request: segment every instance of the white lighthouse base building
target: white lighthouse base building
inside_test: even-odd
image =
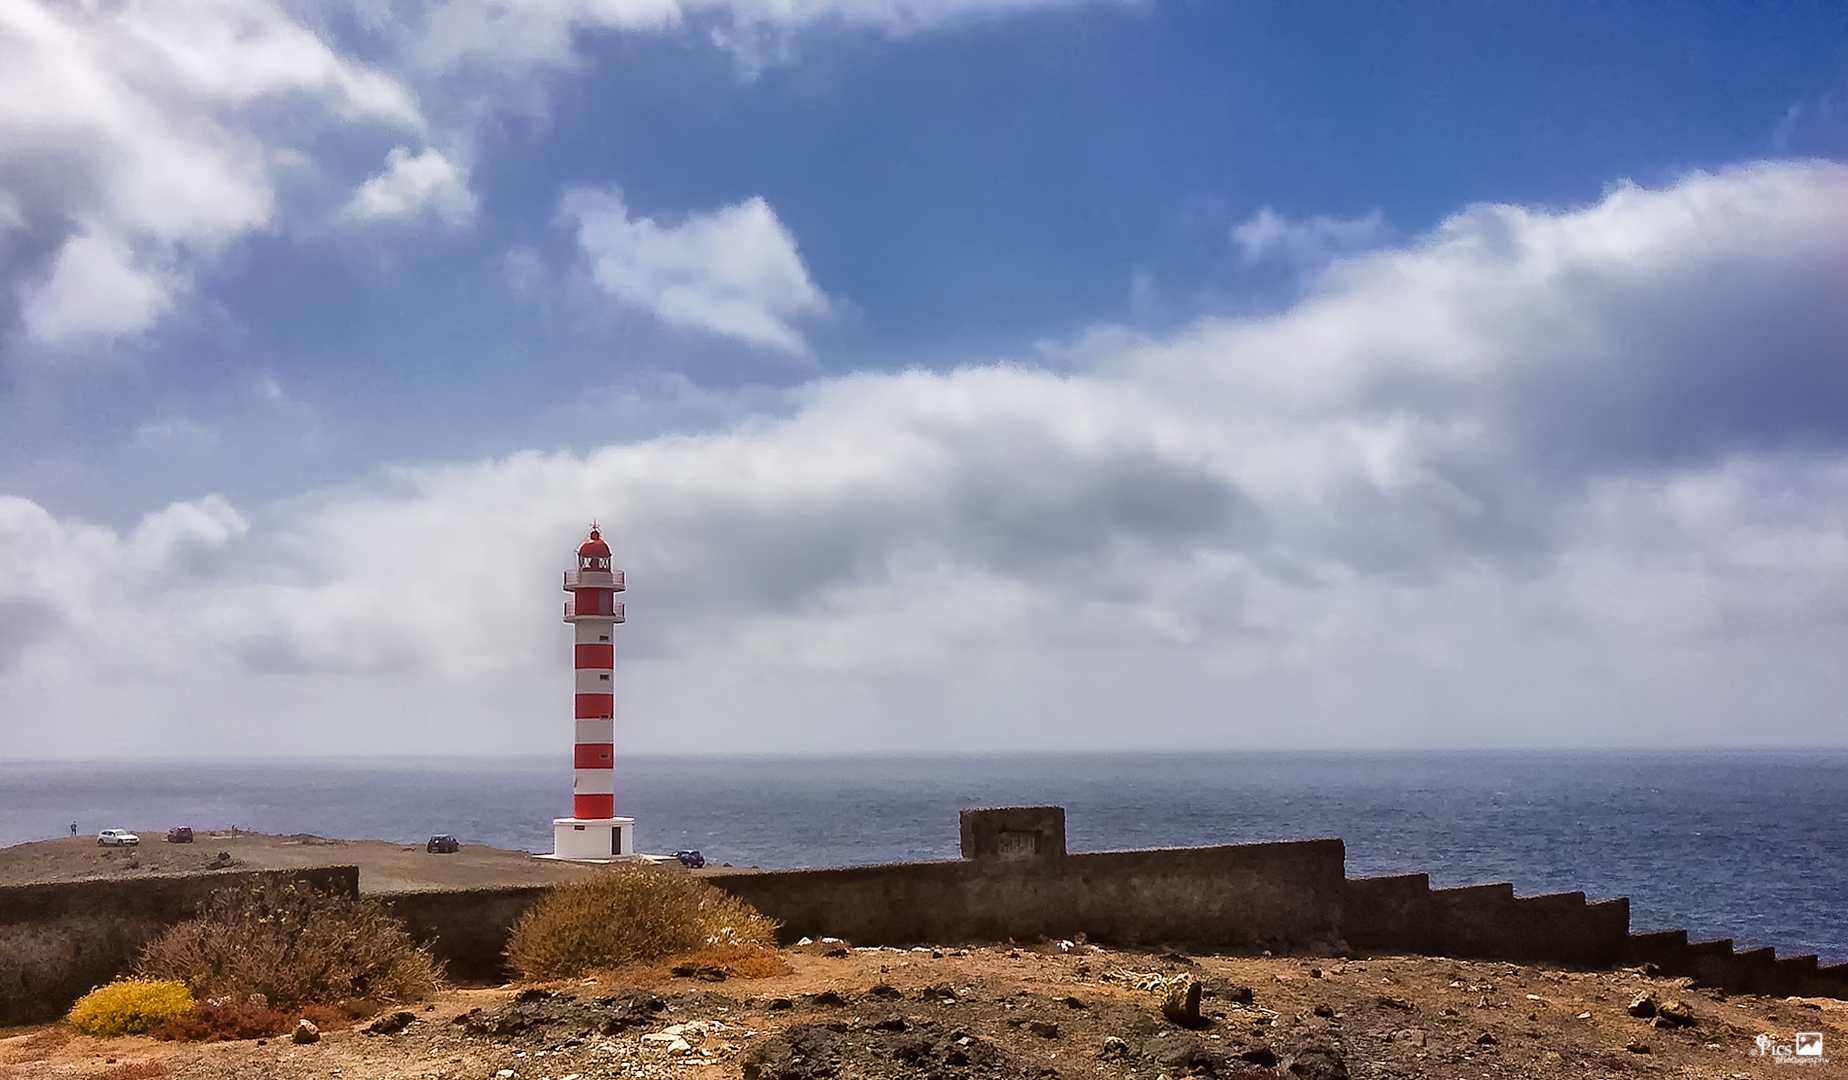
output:
[[[554,852],[537,857],[571,861],[606,862],[638,858],[634,844],[634,818],[589,819],[562,818],[554,820]]]

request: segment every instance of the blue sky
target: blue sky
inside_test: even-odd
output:
[[[526,745],[508,716],[555,695],[543,576],[597,516],[636,563],[635,687],[635,747],[940,748],[1029,745],[1057,730],[1082,747],[1143,746],[1125,717],[1154,709],[1177,718],[1163,745],[1547,745],[1738,742],[1746,703],[1774,700],[1771,742],[1845,741],[1826,663],[1843,642],[1848,244],[1848,13],[1837,4],[1401,4],[616,0],[606,4],[129,5],[94,10],[10,0],[0,7],[0,56],[27,89],[0,120],[0,753],[71,754],[137,702],[136,738],[235,729],[249,706],[284,687],[303,717],[338,713],[411,747],[446,714],[480,752]],[[486,596],[389,601],[403,545],[453,545]],[[108,622],[172,622],[99,688],[81,670]],[[86,581],[75,551],[125,567],[123,581]]]

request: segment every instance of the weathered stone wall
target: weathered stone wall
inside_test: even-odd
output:
[[[1690,942],[1685,929],[1632,934],[1627,942],[1626,963],[1655,965],[1663,974],[1689,977],[1701,984],[1733,992],[1783,996],[1821,996],[1848,998],[1848,964],[1820,965],[1814,954],[1780,958],[1768,947],[1735,952],[1730,938]]]
[[[1516,898],[1511,884],[1501,883],[1432,890],[1425,873],[1384,877],[1350,879],[1346,885],[1343,932],[1350,946],[1360,952],[1389,953],[1395,952],[1531,962],[1541,961],[1586,968],[1608,967],[1622,960],[1628,945],[1628,900],[1622,898],[1591,903],[1579,892]]]
[[[523,886],[471,890],[397,893],[379,897],[420,943],[428,943],[451,979],[467,982],[498,981],[507,975],[504,952],[514,923],[546,893],[548,886]]]
[[[1129,945],[1166,943],[1310,953],[1339,947],[1344,865],[1343,842],[1332,840],[904,864],[777,872],[739,872],[710,875],[707,880],[783,922],[786,937],[837,935],[859,944],[904,944],[1067,938],[1082,932],[1097,941]]]
[[[213,891],[233,885],[251,885],[272,877],[307,882],[320,889],[348,896],[358,896],[358,867],[345,866],[288,871],[227,872],[7,886],[0,887],[0,1027],[59,1018],[78,997],[130,970],[141,948],[162,930],[195,914]]]

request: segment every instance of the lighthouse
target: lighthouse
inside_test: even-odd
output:
[[[554,819],[554,859],[605,861],[634,855],[633,818],[615,816],[613,772],[614,707],[612,630],[625,620],[624,605],[614,598],[625,589],[624,572],[612,568],[612,552],[594,525],[576,553],[577,569],[565,572],[563,589],[573,597],[564,604],[564,622],[574,626],[575,716],[574,783],[572,817]]]

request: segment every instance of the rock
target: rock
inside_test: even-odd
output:
[[[713,965],[704,965],[689,963],[682,963],[672,967],[671,972],[675,977],[688,977],[710,982],[725,982],[728,976],[723,968]]]
[[[750,1049],[740,1058],[744,1080],[805,1080],[832,1075],[836,1071],[832,1051],[836,1033],[818,1025],[795,1025]]]
[[[1313,1006],[1312,1011],[1313,1015],[1324,1018],[1331,1018],[1335,1015],[1332,1007],[1325,1003],[1319,1003]]]
[[[894,999],[902,997],[902,991],[886,983],[881,982],[870,988],[867,993],[875,998]]]
[[[1124,1059],[1129,1055],[1129,1046],[1124,1040],[1113,1035],[1105,1038],[1097,1055],[1100,1060],[1109,1061]]]
[[[1343,1058],[1332,1050],[1317,1047],[1303,1050],[1286,1058],[1279,1067],[1279,1074],[1301,1080],[1348,1080],[1349,1076]]]
[[[1648,1043],[1640,1039],[1634,1039],[1626,1044],[1625,1049],[1632,1053],[1641,1054],[1647,1054],[1651,1053],[1651,1048]]]
[[[1161,1008],[1164,1015],[1173,1022],[1183,1026],[1192,1027],[1201,1025],[1200,1002],[1202,989],[1200,983],[1192,979],[1187,979],[1168,988],[1164,996]]]
[[[779,997],[771,1000],[766,1003],[765,1008],[769,1011],[780,1011],[789,1009],[793,1007],[794,1003],[792,999],[784,997]]]
[[[305,1018],[301,1018],[290,1037],[292,1042],[299,1045],[311,1044],[320,1041],[321,1035],[318,1026]]]
[[[1392,1039],[1396,1042],[1401,1042],[1418,1047],[1423,1047],[1427,1045],[1427,1038],[1425,1033],[1419,1029],[1408,1028],[1395,1032]]]
[[[401,1032],[417,1019],[413,1012],[401,1010],[380,1018],[364,1028],[364,1033],[378,1035],[391,1035]]]
[[[1267,1047],[1258,1046],[1240,1052],[1237,1056],[1238,1060],[1267,1069],[1275,1068],[1279,1059],[1273,1051]]]
[[[848,1004],[848,1000],[834,990],[826,990],[815,995],[812,1002],[816,1005],[830,1007],[838,1007]]]
[[[1145,1043],[1142,1051],[1144,1056],[1164,1066],[1180,1069],[1191,1069],[1201,1058],[1200,1040],[1191,1035],[1170,1031],[1156,1036]]]
[[[1627,1007],[1628,1014],[1634,1017],[1646,1019],[1656,1016],[1658,1004],[1653,993],[1645,991],[1637,995]]]
[[[1055,1022],[1035,1020],[1028,1022],[1025,1026],[1026,1030],[1041,1037],[1051,1039],[1059,1036],[1059,1025]]]
[[[1498,1044],[1498,1039],[1491,1033],[1487,1032],[1483,1032],[1476,1037],[1475,1042],[1479,1045],[1489,1046]]]
[[[1407,999],[1383,995],[1378,998],[1378,1003],[1382,1006],[1410,1012],[1416,1008],[1415,1004]]]
[[[869,1026],[874,1030],[901,1032],[907,1030],[909,1024],[903,1017],[894,1016],[875,1022]]]
[[[1659,1004],[1656,1009],[1656,1017],[1662,1026],[1681,1027],[1693,1026],[1696,1018],[1692,1007],[1684,1000],[1674,999]]]
[[[261,993],[251,993],[246,1000],[248,1005],[258,1008],[268,1008],[269,1004],[267,996]]]
[[[1088,1009],[1088,1004],[1082,1000],[1074,996],[1068,996],[1059,1000],[1068,1008],[1075,1010],[1081,1010]]]

